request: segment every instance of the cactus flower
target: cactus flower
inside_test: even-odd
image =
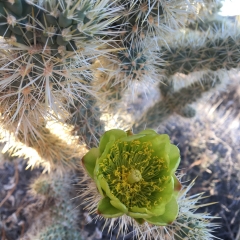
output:
[[[88,174],[96,184],[98,190],[101,195],[101,199],[98,204],[97,209],[98,214],[106,218],[112,218],[119,217],[125,214],[134,219],[140,224],[146,222],[157,225],[164,226],[173,222],[176,218],[178,214],[179,208],[176,198],[181,186],[180,182],[176,178],[175,173],[180,161],[179,149],[174,145],[170,143],[169,135],[163,134],[158,134],[153,130],[146,130],[134,135],[132,133],[117,129],[113,129],[104,133],[100,140],[99,147],[91,149],[82,159],[83,164]]]

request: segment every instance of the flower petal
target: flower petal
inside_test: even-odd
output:
[[[98,177],[98,181],[100,185],[100,186],[102,189],[106,194],[109,199],[110,197],[111,204],[116,208],[120,210],[121,212],[126,213],[128,212],[128,210],[126,206],[122,203],[121,203],[119,199],[112,194],[108,184],[104,177],[102,176],[104,175],[99,175]]]
[[[99,202],[97,210],[98,214],[102,215],[103,217],[110,218],[118,217],[123,215],[124,213],[120,211],[120,210],[116,208],[111,205],[110,200],[108,197],[103,198],[100,202]]]
[[[169,153],[168,153],[170,161],[169,166],[170,170],[171,168],[171,173],[174,173],[178,167],[180,162],[180,152],[177,146],[176,146],[172,144],[170,146]]]
[[[127,213],[128,210],[127,207],[116,198],[116,199],[110,201],[111,204],[116,208],[125,213]]]
[[[161,203],[157,206],[151,208],[153,209],[149,209],[149,212],[151,212],[151,215],[156,216],[162,215],[166,210],[166,205],[171,199],[173,195],[174,187],[174,180],[172,176],[171,179],[167,184],[166,182],[165,189],[161,192],[157,192],[153,193],[155,199],[155,197],[157,197],[161,198]]]
[[[157,135],[159,134],[155,131],[151,129],[146,129],[142,131],[137,134],[142,134],[146,135],[151,134]]]
[[[182,186],[180,182],[175,175],[173,175],[174,183],[174,190],[176,195],[178,195],[178,192],[181,190]]]
[[[130,212],[130,211],[126,214],[129,216],[133,218],[148,218],[152,216],[146,213],[134,212]]]
[[[113,140],[115,141],[120,138],[128,136],[126,135],[128,134],[124,131],[119,129],[111,129],[113,130],[106,131],[102,136],[100,139],[99,147],[101,155],[103,153],[108,142]]]
[[[170,145],[170,140],[168,135],[166,134],[156,135],[150,134],[138,139],[142,142],[149,142],[153,145],[152,146],[151,148],[155,151],[152,154],[152,156],[157,156],[164,159],[169,165],[169,156],[168,156]]]
[[[87,172],[90,176],[92,178],[94,178],[94,170],[96,163],[97,158],[100,156],[100,153],[98,148],[93,148],[89,150],[89,151],[82,159],[83,166],[84,166]]]
[[[157,225],[164,226],[171,224],[176,218],[178,214],[179,210],[178,204],[176,198],[174,197],[173,196],[169,203],[167,203],[164,214],[162,215],[150,218],[147,218],[146,221],[153,224]]]
[[[139,139],[145,136],[146,135],[142,135],[138,134],[139,135],[133,135],[122,138],[120,139],[123,141],[130,142],[136,139]]]
[[[162,135],[151,133],[153,134],[148,134],[141,138],[141,142],[146,142],[150,141],[153,145],[153,147],[158,147],[158,144],[169,142],[170,142],[169,136],[166,134],[160,134]]]
[[[140,208],[135,206],[130,208],[131,214],[129,215],[134,216],[135,216],[136,212],[138,214],[137,216],[144,218],[149,218],[151,217],[160,215],[164,213],[165,209],[165,207],[166,203],[162,204],[158,205],[160,206],[155,207],[150,210],[146,208]],[[133,212],[134,214],[131,213]]]
[[[146,129],[135,135],[128,135],[127,137],[120,139],[123,141],[132,141],[136,139],[140,139],[141,137],[141,142],[145,142],[149,140],[147,139],[152,139],[156,136],[159,136],[159,134],[157,134],[154,130],[148,129]]]
[[[99,191],[102,196],[105,196],[102,190],[101,185],[98,178],[100,176],[101,179],[103,177],[100,171],[99,170],[100,166],[99,164],[106,158],[109,153],[110,150],[114,143],[115,142],[114,137],[111,137],[109,140],[109,141],[106,145],[104,149],[104,151],[99,158],[97,158],[95,167],[94,172],[94,180],[96,183],[97,187]]]

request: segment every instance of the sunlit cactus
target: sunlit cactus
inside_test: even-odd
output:
[[[101,112],[99,108],[96,103],[96,99],[95,99],[90,95],[88,94],[83,95],[86,100],[84,103],[83,103],[75,101],[75,106],[72,107],[71,112],[71,117],[69,123],[74,126],[72,132],[74,136],[79,136],[79,139],[80,143],[84,144],[88,147],[92,147],[97,146],[100,138],[104,130],[104,122],[100,120],[101,116]]]
[[[35,132],[28,133],[27,135],[20,131],[17,139],[12,134],[1,129],[1,134],[2,140],[5,144],[3,151],[8,153],[13,156],[18,157],[23,157],[28,160],[28,168],[43,167],[43,171],[49,172],[52,170],[59,172],[64,172],[66,168],[71,169],[78,169],[78,163],[82,156],[85,154],[87,150],[85,145],[80,145],[78,137],[71,136],[72,128],[64,129],[64,126],[60,124],[53,124],[53,126],[48,126],[48,127],[44,125],[36,126]],[[55,127],[58,130],[53,131]]]
[[[1,82],[0,86],[3,118],[2,122],[8,129],[9,124],[16,123],[22,131],[26,129],[27,122],[23,120],[27,118],[34,122],[41,118],[46,121],[49,115],[54,115],[54,118],[58,118],[64,121],[69,118],[68,111],[69,105],[81,98],[81,92],[92,93],[85,79],[89,76],[90,63],[88,58],[93,58],[100,54],[105,54],[98,49],[108,40],[107,36],[103,41],[102,36],[114,35],[114,31],[108,31],[110,26],[117,18],[117,13],[118,8],[113,7],[108,1],[67,1],[58,3],[58,1],[45,1],[39,2],[20,0],[18,1],[11,1],[1,2],[1,21],[0,32],[6,41],[1,46]],[[34,132],[29,123],[29,133]]]
[[[134,38],[140,40],[146,36],[163,36],[166,32],[175,30],[179,28],[179,26],[183,26],[188,18],[188,14],[196,14],[197,9],[192,2],[183,0],[178,1],[174,0],[168,1],[165,0],[161,1],[154,0],[134,1],[124,1],[119,0],[121,1],[117,1],[120,6],[124,6],[122,13],[124,22],[128,23],[121,28],[124,30],[124,39],[133,40]],[[202,1],[194,1],[197,3]]]

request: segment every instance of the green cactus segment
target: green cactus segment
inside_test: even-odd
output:
[[[71,198],[71,193],[73,190],[72,185],[73,177],[72,172],[67,172],[66,171],[64,175],[54,172],[53,171],[51,175],[43,174],[36,178],[34,182],[30,186],[31,192],[35,197],[39,198],[39,195],[44,198],[46,206],[51,205],[44,210],[46,211],[44,216],[49,216],[49,221],[46,223],[42,223],[43,225],[41,229],[35,234],[37,234],[36,238],[32,237],[31,239],[48,240],[54,239],[65,240],[67,239],[72,240],[82,240],[81,235],[78,229],[77,224],[79,217],[79,212],[77,209],[76,204],[73,200],[69,201],[72,197]]]
[[[14,0],[12,1],[4,2],[4,7],[10,11],[14,14],[18,16],[19,18],[22,14],[23,8],[22,4],[22,0]]]
[[[36,35],[35,44],[50,45],[56,45],[56,48],[63,46],[67,46],[68,51],[76,51],[76,42],[82,41],[88,41],[93,38],[97,38],[104,34],[104,35],[108,35],[106,29],[115,21],[114,10],[108,11],[107,1],[99,1],[95,4],[90,1],[72,1],[71,4],[65,5],[64,10],[58,1],[46,0],[43,1],[43,6],[39,8],[35,7],[25,0],[18,0],[13,3],[9,0],[8,2],[0,2],[0,34],[5,38],[9,38],[14,35],[22,36],[21,42],[17,37],[17,42],[28,46],[33,44],[33,33]]]
[[[53,176],[51,176],[43,174],[41,175],[37,178],[34,181],[30,186],[30,187],[32,194],[40,196],[39,195],[45,196],[47,198],[62,199],[63,196],[66,195],[66,188],[67,184],[70,184],[70,179],[67,178],[70,176],[58,177],[61,176],[55,173]]]
[[[100,156],[100,152],[98,148],[92,148],[91,151],[90,151],[84,156],[82,160],[83,164],[83,165],[85,168],[87,172],[91,178],[94,178],[94,170],[96,162],[96,159]]]
[[[177,203],[176,198],[172,197],[172,198],[166,205],[164,214],[156,217],[152,217],[147,219],[148,222],[156,225],[160,225],[162,226],[170,224],[175,220],[178,214],[179,208]]]
[[[159,89],[162,97],[165,98],[168,96],[172,95],[174,92],[174,82],[171,78],[171,76],[168,80],[168,78],[163,78],[163,80],[161,80],[161,84],[159,85]]]
[[[149,1],[149,3],[146,1],[142,1],[141,3],[137,3],[133,4],[132,1],[125,5],[125,10],[124,8],[125,13],[129,13],[125,15],[125,21],[130,23],[123,28],[127,32],[131,33],[130,36],[137,36],[137,38],[140,34],[142,37],[145,35],[149,34],[149,31],[153,30],[157,27],[156,26],[159,21],[163,16],[163,9],[161,4],[159,4],[155,1]]]
[[[22,52],[18,51],[13,55],[11,51],[3,51],[4,59],[5,63],[2,69],[5,70],[5,74],[9,76],[9,81],[3,85],[1,85],[2,91],[6,91],[10,90],[17,89],[16,94],[25,96],[28,94],[30,94],[36,98],[38,102],[45,103],[51,103],[51,101],[44,93],[46,85],[53,91],[56,90],[60,90],[64,91],[63,82],[68,80],[64,77],[64,73],[63,62],[57,62],[55,58],[48,59],[47,48],[44,53],[40,52],[45,50],[41,46],[37,46],[34,48],[28,48],[28,54],[22,54]],[[48,84],[45,85],[44,84],[48,79]],[[65,66],[68,65],[67,61]],[[6,77],[5,81],[8,79]],[[43,85],[45,87],[40,87]]]
[[[135,131],[139,131],[141,129],[145,127],[150,128],[156,128],[172,114],[175,112],[176,113],[184,117],[191,117],[195,116],[195,110],[187,105],[196,102],[203,97],[203,94],[213,89],[216,89],[221,83],[221,82],[218,76],[215,77],[210,74],[203,76],[201,81],[196,82],[187,87],[181,88],[179,91],[165,94],[162,100],[158,102],[153,106],[149,108],[133,127]],[[160,92],[164,91],[165,89],[169,90],[165,87],[162,88],[162,84],[160,84]]]
[[[133,130],[137,132],[141,131],[145,126],[148,128],[156,128],[172,114],[173,114],[173,110],[168,107],[165,101],[159,101],[153,106],[148,109],[141,117],[133,126]]]
[[[240,59],[239,51],[240,47],[237,43],[240,40],[238,35],[235,40],[233,36],[229,36],[225,38],[217,38],[213,40],[207,38],[204,46],[197,47],[190,44],[188,46],[184,45],[185,46],[172,47],[168,48],[162,47],[161,52],[161,57],[165,62],[164,67],[159,66],[168,77],[177,73],[189,74],[193,72],[207,70],[218,71],[216,70],[224,69],[228,70],[239,67]],[[203,40],[206,36],[202,36]]]
[[[60,224],[53,224],[41,230],[37,239],[40,240],[51,240],[55,239],[60,240],[67,240],[65,239],[72,240],[82,240],[82,238],[80,232],[67,227]]]
[[[101,113],[99,108],[96,105],[96,99],[88,94],[83,94],[82,97],[87,100],[82,103],[80,102],[74,101],[74,105],[71,106],[70,111],[72,115],[71,119],[67,122],[74,126],[73,133],[73,134],[78,136],[80,137],[80,141],[85,143],[89,148],[96,147],[98,144],[101,135],[103,134],[104,130],[104,122],[100,120]]]
[[[125,48],[127,49],[123,51],[120,51],[118,54],[118,59],[119,57],[121,67],[123,72],[125,72],[126,76],[132,75],[132,78],[136,78],[140,74],[144,74],[144,73],[147,69],[147,58],[144,54],[141,48],[142,47],[138,47],[133,44]]]
[[[51,184],[46,181],[40,181],[42,180],[38,181],[36,180],[32,186],[31,185],[32,189],[33,190],[38,194],[46,196],[48,195],[51,188]]]
[[[119,5],[124,6],[122,13],[123,18],[118,21],[119,25],[122,25],[122,30],[125,32],[124,36],[125,40],[131,40],[134,38],[140,41],[146,37],[144,36],[160,36],[169,31],[175,30],[179,26],[185,24],[184,19],[186,19],[188,14],[195,11],[192,7],[189,1],[182,0],[174,1],[170,3],[166,0],[159,1],[155,0],[151,0],[145,1],[119,1]],[[123,23],[127,23],[129,24],[121,24]]]
[[[180,191],[175,188],[179,183],[175,176],[175,171],[179,164],[180,160],[179,151],[177,147],[171,144],[168,135],[160,135],[152,130],[145,130],[135,135],[129,135],[121,130],[115,129],[106,132],[101,138],[99,147],[100,151],[96,155],[97,149],[95,148],[90,150],[83,159],[83,165],[91,167],[86,167],[89,175],[95,182],[99,191],[103,197],[98,206],[98,213],[107,218],[111,218],[126,214],[134,219],[138,222],[148,221],[157,225],[166,225],[175,220],[178,213],[178,206],[176,200],[176,192]],[[173,210],[170,214],[169,208]]]
[[[196,111],[193,107],[189,106],[185,106],[184,108],[180,109],[177,111],[176,112],[177,114],[183,117],[187,118],[191,118],[195,116],[196,115]]]
[[[192,30],[196,31],[205,32],[212,29],[217,30],[221,30],[223,26],[224,27],[228,27],[226,28],[233,27],[234,27],[233,23],[229,19],[225,19],[221,16],[217,16],[219,15],[215,16],[211,16],[208,18],[203,20],[201,19],[197,19],[197,21],[189,23],[186,27]]]
[[[187,217],[189,218],[182,216],[184,217],[178,218],[177,222],[179,223],[181,227],[178,227],[181,229],[176,228],[175,232],[174,239],[179,240],[185,239],[192,240],[198,239],[202,240],[206,239],[206,237],[207,233],[210,235],[208,235],[209,239],[213,239],[209,237],[214,237],[209,233],[208,232],[210,230],[206,228],[212,226],[210,225],[208,220],[200,219],[192,217]]]
[[[167,105],[169,108],[174,110],[176,109],[180,109],[187,105],[195,102],[200,99],[203,95],[203,93],[207,92],[215,88],[219,85],[221,84],[221,79],[220,81],[219,77],[215,77],[210,74],[211,75],[204,75],[201,82],[195,82],[189,86],[187,87],[182,88],[178,91],[173,93],[172,96],[169,97],[165,100]]]

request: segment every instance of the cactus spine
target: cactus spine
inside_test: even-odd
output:
[[[2,57],[0,61],[0,99],[1,125],[16,137],[18,141],[36,150],[40,157],[29,162],[30,166],[43,165],[45,170],[60,170],[65,177],[65,170],[76,169],[80,159],[87,149],[96,146],[106,124],[100,119],[106,108],[109,114],[116,113],[119,101],[125,101],[125,92],[130,89],[133,98],[135,84],[146,90],[146,84],[156,84],[162,98],[152,107],[147,110],[139,121],[134,121],[134,131],[140,131],[147,127],[155,128],[162,122],[175,113],[188,118],[195,116],[196,112],[190,104],[195,103],[207,93],[222,86],[223,81],[219,76],[219,70],[225,71],[239,67],[239,31],[235,25],[232,33],[221,29],[222,22],[213,29],[211,22],[204,21],[208,26],[195,26],[191,20],[198,21],[198,15],[206,20],[206,14],[201,7],[209,6],[209,12],[215,12],[219,6],[218,0],[140,0],[59,0],[0,0],[0,30],[1,40],[0,53]],[[32,187],[38,188],[36,196],[43,195],[45,200],[53,200],[54,207],[49,212],[50,224],[33,236],[40,239],[82,239],[76,225],[79,217],[74,213],[75,204],[69,204],[70,195],[65,189],[72,184],[68,182],[70,175],[66,174],[67,179],[55,176],[55,171],[51,171],[47,179],[38,178],[39,183]],[[184,225],[183,229],[173,222],[170,226],[172,234],[170,239],[187,237],[190,239],[196,237],[197,232],[206,231],[201,237],[210,239],[212,237],[206,229],[210,224],[196,217],[183,215],[183,207],[177,223]],[[73,140],[69,145],[68,141],[72,136],[62,139],[51,132],[47,126],[50,121],[74,126],[73,133],[79,137],[79,142]],[[189,75],[198,72],[201,77],[189,85],[186,80],[182,88],[176,90],[176,75]],[[12,154],[27,156],[26,150],[17,148],[9,143]],[[157,230],[155,236],[154,229],[146,238],[166,236],[166,231],[162,228]],[[140,229],[138,237],[141,238],[151,226],[145,226],[142,231],[140,226],[130,222],[136,229]],[[89,199],[86,193],[82,195],[89,204]],[[123,220],[123,229],[128,227]],[[111,228],[117,222],[111,221]],[[68,186],[63,184],[66,179]],[[232,24],[226,24],[227,29]]]

